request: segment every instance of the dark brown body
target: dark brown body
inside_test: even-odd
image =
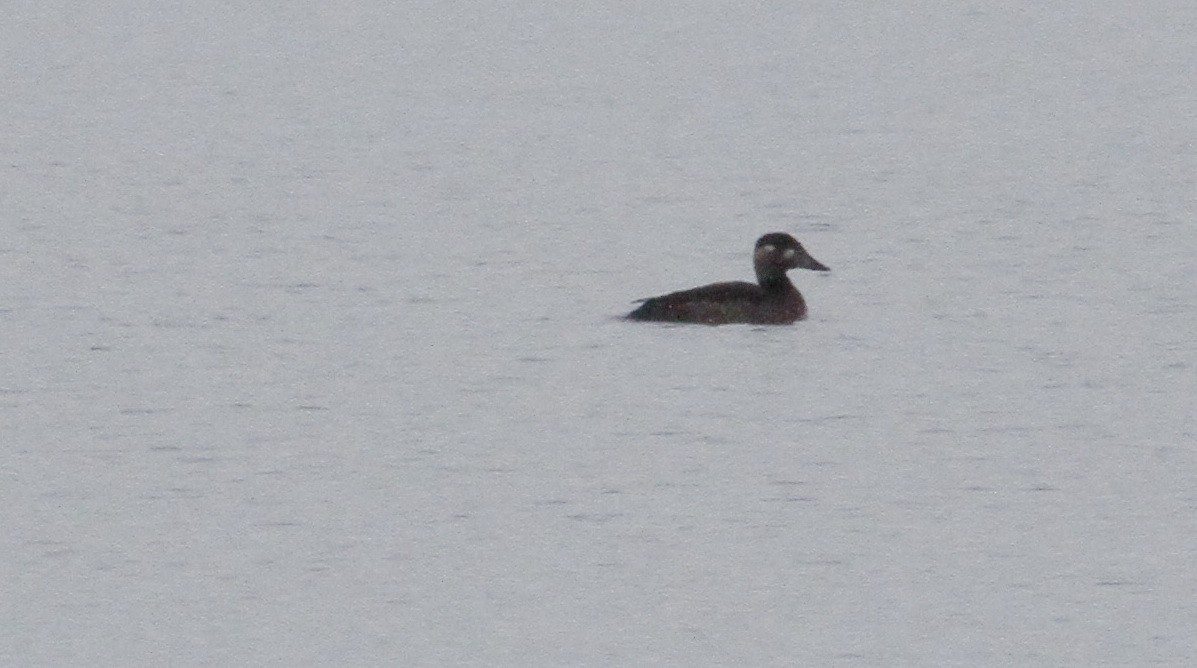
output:
[[[711,325],[741,323],[748,324],[789,324],[805,318],[808,312],[805,300],[786,275],[787,269],[800,268],[824,271],[829,269],[808,254],[794,238],[785,233],[772,233],[762,236],[756,243],[754,262],[758,283],[736,282],[717,283],[642,300],[643,304],[628,315],[628,319],[637,320],[694,323]]]

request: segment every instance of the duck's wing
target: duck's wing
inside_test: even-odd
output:
[[[683,322],[710,323],[725,322],[739,317],[729,311],[742,309],[745,304],[759,301],[764,293],[759,285],[746,282],[724,282],[639,300],[642,305],[627,316],[632,319]]]
[[[686,302],[721,302],[759,299],[762,293],[760,286],[756,284],[742,281],[723,282],[675,292],[664,295],[636,300],[636,303],[649,303],[672,304]]]

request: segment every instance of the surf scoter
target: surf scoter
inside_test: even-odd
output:
[[[738,323],[755,324],[789,324],[805,318],[808,311],[804,299],[786,275],[787,270],[794,268],[829,271],[827,267],[813,258],[796,239],[786,233],[768,233],[757,240],[753,256],[758,284],[743,282],[722,282],[641,300],[641,305],[625,317],[632,320],[696,323],[713,325]]]

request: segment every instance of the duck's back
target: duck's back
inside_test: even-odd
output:
[[[642,300],[642,305],[626,316],[634,320],[712,324],[788,324],[805,317],[806,308],[801,296],[793,289],[775,294],[768,292],[755,284],[744,282],[727,282],[713,284]]]

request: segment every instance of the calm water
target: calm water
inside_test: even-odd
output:
[[[18,3],[0,27],[0,151],[5,157],[0,213],[0,550],[4,563],[0,663],[7,665],[1190,665],[1197,660],[1197,417],[1197,146],[1197,4],[1100,1],[1081,7],[914,2],[884,11],[869,3],[793,3],[769,10],[725,5],[370,3],[338,8],[278,4]],[[810,321],[780,328],[664,326],[619,321],[633,299],[718,280],[749,279],[751,242],[768,230],[793,232],[832,273],[793,272],[811,307]]]

